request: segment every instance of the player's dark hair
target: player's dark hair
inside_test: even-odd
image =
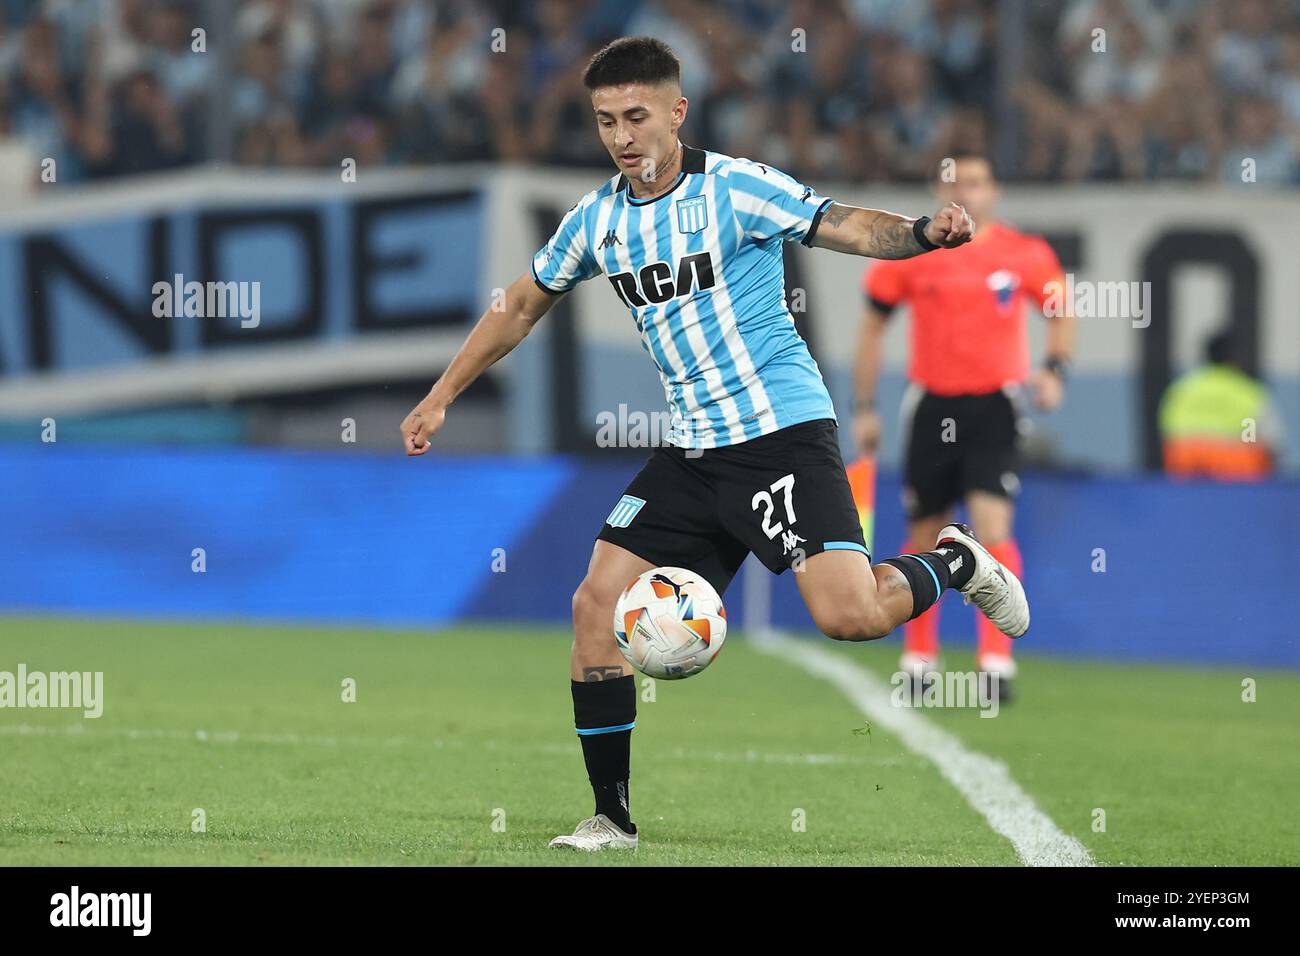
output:
[[[590,91],[602,87],[636,83],[655,84],[671,81],[680,83],[680,62],[667,43],[652,37],[621,37],[606,45],[592,57],[583,75],[583,83]]]

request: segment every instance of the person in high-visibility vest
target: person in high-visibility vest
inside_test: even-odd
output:
[[[1188,372],[1172,382],[1161,399],[1158,424],[1162,435],[1164,468],[1168,475],[1184,478],[1203,477],[1226,481],[1262,480],[1272,472],[1280,427],[1270,403],[1266,387],[1246,373],[1235,359],[1231,334],[1225,330],[1207,340],[1207,363]]]

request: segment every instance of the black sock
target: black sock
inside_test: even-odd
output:
[[[969,582],[974,572],[975,558],[969,547],[959,542],[949,541],[940,545],[932,554],[937,555],[949,566],[949,578],[948,587],[959,590]]]
[[[582,747],[586,767],[595,798],[595,812],[606,816],[627,833],[635,833],[636,829],[630,818],[629,804],[630,750],[631,730],[635,723],[636,689],[634,676],[629,675],[620,678],[590,682],[571,681],[575,721]]]
[[[973,572],[974,558],[967,546],[957,542],[949,542],[934,551],[891,558],[881,562],[899,570],[907,580],[913,597],[913,608],[909,620],[917,618],[937,602],[944,589],[949,587],[958,588],[968,583]]]

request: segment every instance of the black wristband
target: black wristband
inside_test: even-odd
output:
[[[874,411],[875,407],[875,400],[872,398],[859,398],[854,401],[853,405],[853,409],[855,413],[867,411]]]
[[[922,216],[913,223],[912,229],[914,237],[923,250],[928,251],[938,250],[940,246],[932,242],[926,237],[924,232],[925,228],[931,221],[931,217],[926,216]]]
[[[1069,365],[1068,360],[1058,356],[1049,356],[1044,364],[1044,369],[1055,375],[1063,382],[1067,379]]]

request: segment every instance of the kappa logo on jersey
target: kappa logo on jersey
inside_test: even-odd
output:
[[[609,230],[599,245],[597,249],[602,250],[613,247],[615,245],[621,244],[621,241],[614,230]]]
[[[646,503],[645,499],[625,494],[616,505],[608,517],[606,523],[615,528],[626,528]]]
[[[707,251],[684,256],[678,263],[675,272],[668,262],[661,261],[648,264],[635,273],[627,272],[610,275],[609,279],[620,299],[631,308],[639,308],[651,303],[663,303],[672,298],[685,296],[695,291],[711,289],[716,283],[712,259]]]
[[[708,224],[707,196],[699,196],[678,201],[676,205],[678,225],[679,231],[686,234],[701,232]]]

